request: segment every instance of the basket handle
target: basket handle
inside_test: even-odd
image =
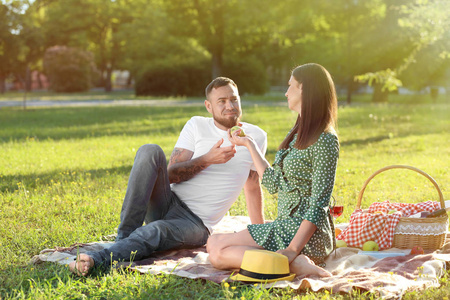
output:
[[[378,170],[369,177],[365,182],[360,192],[359,193],[357,201],[356,209],[360,209],[361,207],[361,203],[364,192],[367,186],[371,179],[372,179],[377,175],[385,171],[392,169],[407,169],[415,171],[420,174],[424,176],[434,185],[438,192],[440,200],[441,208],[445,208],[445,204],[443,195],[438,185],[434,179],[429,175],[421,170],[414,167],[409,166],[405,165],[391,165]]]

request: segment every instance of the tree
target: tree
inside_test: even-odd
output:
[[[244,55],[251,53],[262,46],[266,49],[264,46],[269,43],[268,37],[270,33],[270,25],[276,20],[269,18],[271,10],[281,4],[277,1],[264,0],[232,1],[198,0],[172,0],[164,2],[164,7],[170,17],[168,20],[171,34],[182,37],[189,37],[195,39],[203,48],[207,50],[211,57],[211,77],[214,78],[223,74],[223,62],[226,55],[238,53]]]
[[[389,0],[360,1],[356,0],[339,0],[331,2],[326,0],[317,2],[314,11],[322,12],[325,24],[320,32],[319,43],[327,42],[323,54],[329,57],[330,72],[336,76],[335,80],[338,85],[345,86],[347,104],[351,103],[352,95],[360,85],[354,80],[355,76],[377,68],[385,68],[395,63],[403,57],[400,53],[402,41],[398,36],[399,32],[395,30],[395,20],[393,13],[393,8]]]
[[[28,1],[13,1],[7,4],[0,4],[0,29],[1,43],[0,59],[2,63],[0,65],[0,80],[3,92],[4,90],[4,81],[7,76],[12,74],[22,82],[25,86],[26,91],[31,91],[31,71],[40,69],[39,64],[43,54],[43,37],[40,25],[40,19],[39,15],[40,11],[39,0],[30,4]]]
[[[417,0],[411,3],[406,2],[396,7],[397,11],[397,24],[401,31],[401,38],[408,40],[407,52],[402,52],[402,58],[397,64],[393,64],[388,67],[378,69],[378,71],[369,72],[356,77],[357,80],[371,84],[375,83],[379,90],[385,93],[396,89],[403,84],[400,79],[404,72],[410,69],[418,59],[426,53],[432,53],[434,47],[442,47],[440,54],[433,57],[438,60],[446,59],[448,54],[445,49],[448,49],[448,33],[450,29],[450,16],[448,13],[450,10],[450,2],[446,1],[431,1]]]
[[[125,42],[125,36],[120,34],[121,28],[127,23],[132,21],[130,14],[131,10],[134,6],[133,1],[129,0],[67,0],[62,2],[56,1],[50,3],[46,12],[46,46],[62,45],[73,46],[88,50],[94,53],[97,65],[102,76],[102,81],[100,85],[105,87],[105,91],[111,91],[112,87],[111,80],[112,71],[121,64]]]
[[[408,17],[399,19],[399,23],[409,31],[415,47],[411,53],[407,58],[399,71],[399,77],[405,85],[415,89],[422,89],[428,86],[445,85],[445,76],[450,67],[450,17],[448,12],[450,11],[450,3],[447,1],[430,1],[430,3],[422,1],[418,2],[402,7],[401,11]],[[419,77],[412,75],[421,73]]]
[[[15,29],[15,25],[13,21],[14,17],[14,13],[8,5],[0,3],[0,92],[3,93],[5,92],[5,81],[7,77],[12,71],[14,67],[15,57],[15,53],[17,53],[18,43],[17,36],[11,32]]]
[[[143,77],[148,79],[153,78],[150,74],[173,74],[173,70],[179,67],[180,69],[187,70],[188,66],[200,66],[202,70],[208,64],[208,52],[194,39],[187,36],[175,35],[171,33],[168,23],[171,18],[165,9],[162,1],[134,0],[130,14],[131,22],[122,25],[118,34],[125,42],[123,46],[123,55],[121,61],[120,67],[131,71],[132,76],[139,82],[139,89],[138,93],[144,94],[151,90],[144,87],[146,81]],[[166,80],[171,82],[176,78],[158,78],[162,81]],[[165,68],[168,72],[163,72]],[[166,86],[167,82],[162,85]]]

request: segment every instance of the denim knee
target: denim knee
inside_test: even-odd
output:
[[[136,154],[136,158],[145,158],[150,159],[154,157],[158,159],[164,159],[165,161],[165,154],[160,146],[156,144],[146,144],[141,146],[138,150]]]

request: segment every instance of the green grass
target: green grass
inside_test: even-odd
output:
[[[0,108],[0,298],[29,299],[58,299],[73,298],[116,299],[241,298],[320,299],[377,298],[374,294],[332,295],[326,293],[298,292],[287,289],[267,290],[236,284],[216,284],[201,280],[191,280],[168,275],[141,275],[116,271],[95,274],[85,279],[72,276],[66,268],[55,264],[28,265],[29,260],[43,249],[70,245],[76,242],[92,242],[115,232],[119,222],[119,214],[135,152],[143,143],[159,143],[169,157],[182,125],[193,115],[208,115],[203,107],[79,107],[74,108],[40,108],[36,109]],[[438,183],[446,200],[450,199],[450,176],[449,172],[450,152],[450,102],[443,101],[433,104],[424,99],[421,103],[403,104],[403,100],[394,99],[394,104],[340,106],[339,111],[339,130],[341,149],[334,194],[337,201],[345,206],[345,212],[337,221],[346,223],[355,206],[358,194],[364,182],[373,172],[388,165],[403,164],[414,166],[431,175]],[[390,170],[375,177],[370,183],[363,197],[363,208],[375,201],[389,200],[403,202],[418,202],[426,200],[437,200],[437,192],[427,179],[409,170]],[[268,107],[260,105],[245,107],[244,120],[258,125],[268,133],[269,143],[267,158],[272,162],[277,147],[295,120],[295,115],[285,107]],[[450,293],[450,285],[447,274],[442,280],[442,288],[406,295],[405,299],[440,299]],[[266,219],[272,219],[276,214],[276,198],[265,193]],[[230,211],[231,215],[246,215],[245,200],[242,194]]]

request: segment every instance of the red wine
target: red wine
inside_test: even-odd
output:
[[[336,218],[342,215],[343,211],[343,206],[336,206],[332,207],[330,212],[332,216]]]

